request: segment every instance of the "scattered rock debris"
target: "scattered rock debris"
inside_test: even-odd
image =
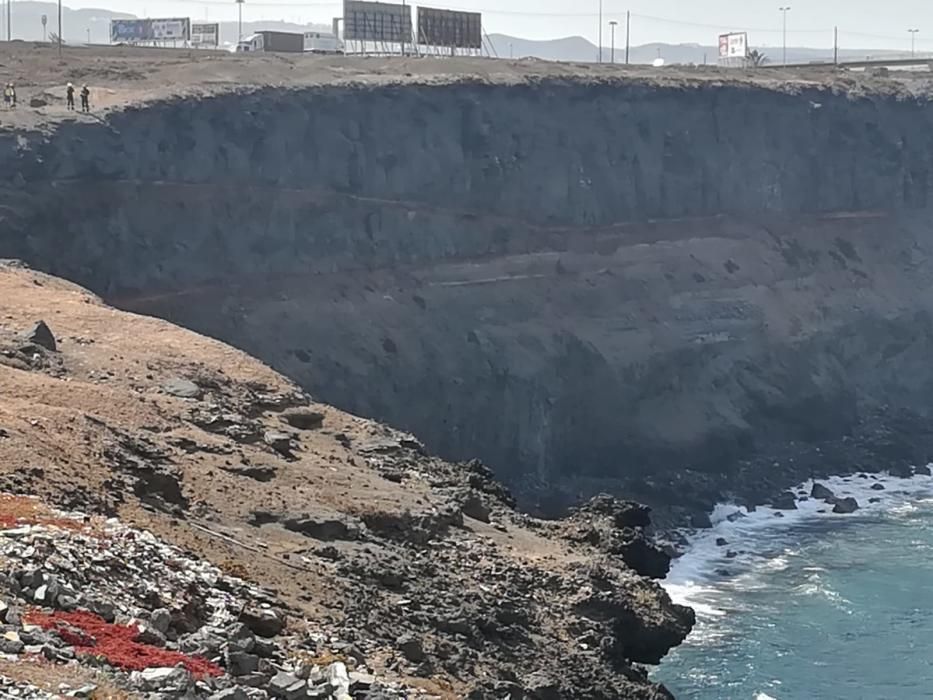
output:
[[[129,693],[157,693],[161,697],[207,697],[297,700],[301,698],[360,698],[375,690],[382,699],[422,697],[421,691],[383,680],[371,673],[363,658],[349,675],[343,661],[309,662],[308,658],[337,658],[333,650],[348,646],[331,632],[313,631],[308,624],[289,628],[287,611],[272,593],[233,577],[159,540],[150,533],[126,527],[116,520],[54,510],[27,496],[0,495],[0,619],[4,620],[0,653],[25,659],[36,655],[54,664],[88,666],[104,672]],[[30,700],[57,697],[36,687],[0,677],[0,694]],[[71,697],[90,697],[95,689],[83,687],[65,693]]]

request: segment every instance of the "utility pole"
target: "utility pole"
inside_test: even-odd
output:
[[[838,25],[834,29],[834,65],[838,65]]]
[[[59,58],[62,54],[62,0],[58,0],[58,40],[57,38]]]
[[[625,64],[628,65],[629,63],[630,39],[630,11],[627,11],[626,16],[626,35],[625,58]]]
[[[405,31],[407,25],[405,13],[409,12],[408,8],[406,4],[406,0],[402,0],[402,9],[403,13],[400,19],[402,24],[400,28],[401,42],[401,54],[403,58],[405,55],[406,46]]]
[[[618,22],[612,19],[609,23],[611,30],[611,56],[610,60],[611,64],[615,65],[615,60],[614,56],[615,52],[615,28]]]
[[[911,57],[913,58],[915,55],[915,39],[916,35],[919,31],[919,29],[910,29],[906,30],[911,34]]]
[[[90,45],[91,41],[91,32],[90,28],[88,28],[86,29],[87,35],[87,44]]]
[[[12,0],[7,0],[7,40],[8,42],[12,40],[12,28],[11,24],[12,20],[12,14],[11,10],[12,6]]]
[[[599,16],[598,20],[599,24],[598,35],[598,62],[602,64],[602,34],[603,12],[603,0],[599,0]]]
[[[783,52],[782,63],[785,67],[787,64],[787,12],[791,10],[791,6],[783,6],[778,9],[783,14]]]
[[[238,7],[238,42],[242,41],[243,34],[242,31],[242,7],[245,0],[236,0]]]

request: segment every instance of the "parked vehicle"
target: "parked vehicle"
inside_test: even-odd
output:
[[[344,44],[336,35],[326,32],[306,32],[304,35],[304,51],[307,53],[337,55],[344,53]]]

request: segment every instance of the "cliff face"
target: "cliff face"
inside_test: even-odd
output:
[[[301,383],[323,401],[409,429],[448,458],[481,457],[540,507],[602,488],[618,487],[646,499],[702,508],[739,483],[767,482],[756,456],[772,470],[771,447],[792,442],[817,446],[872,426],[890,444],[890,416],[913,420],[930,413],[933,337],[928,202],[933,181],[933,119],[926,101],[867,94],[859,98],[825,89],[702,84],[688,87],[543,81],[514,87],[485,84],[279,90],[165,102],[112,115],[99,124],[62,124],[50,132],[6,134],[0,160],[10,179],[3,187],[0,252],[91,287],[115,305],[161,316],[242,347]],[[826,460],[786,458],[781,474],[817,469]]]

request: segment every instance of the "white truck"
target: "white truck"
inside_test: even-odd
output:
[[[316,54],[335,55],[340,55],[344,54],[344,43],[334,34],[326,32],[304,32],[304,52]]]

